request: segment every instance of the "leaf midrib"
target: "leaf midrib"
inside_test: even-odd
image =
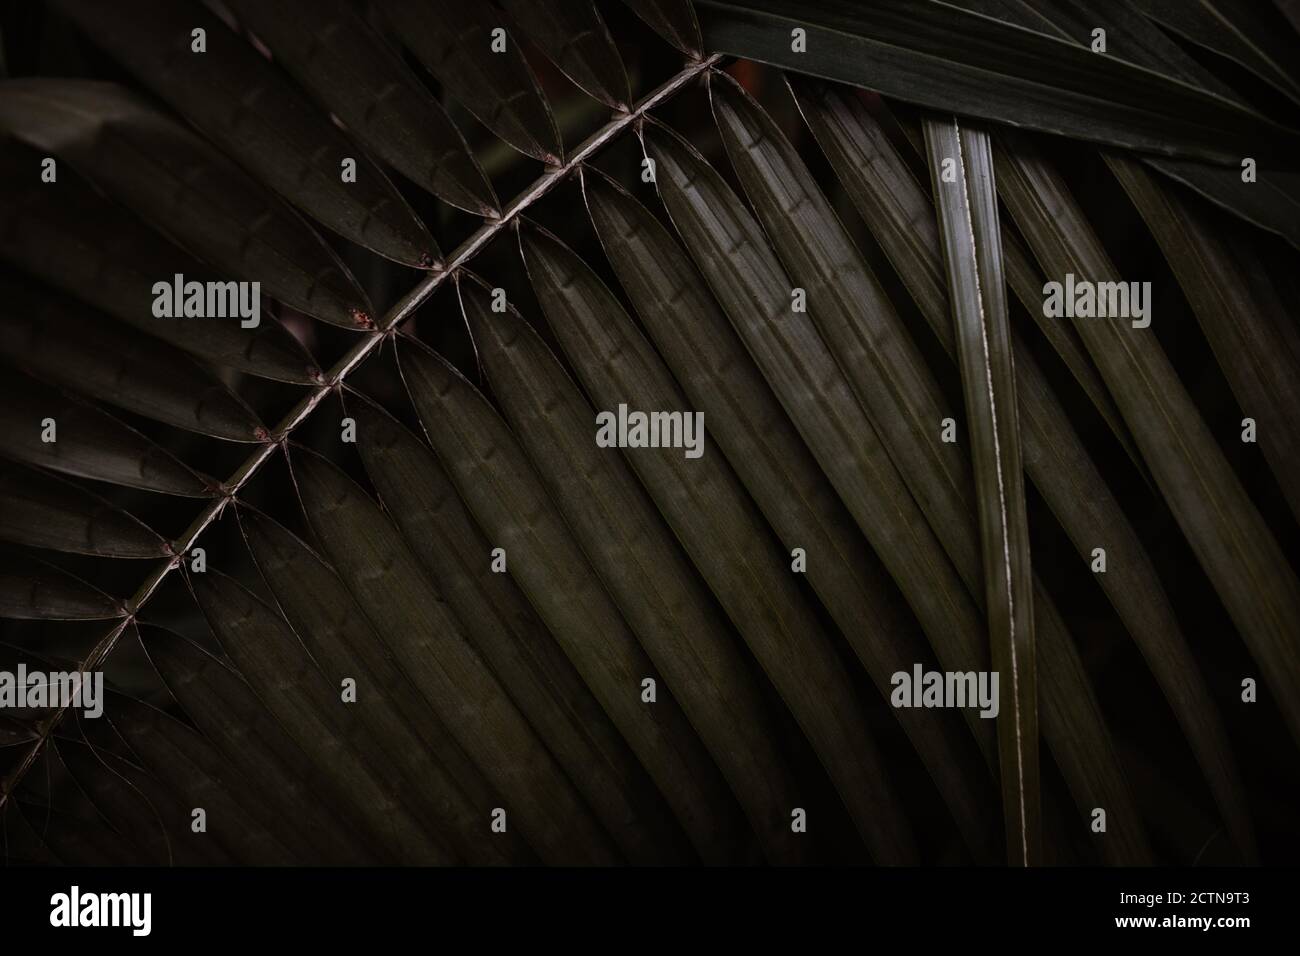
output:
[[[370,331],[337,362],[323,380],[290,410],[272,432],[272,438],[251,454],[221,487],[222,496],[213,500],[172,545],[173,555],[157,568],[125,603],[129,613],[92,647],[78,669],[84,671],[100,667],[168,575],[181,564],[180,556],[188,552],[248,482],[330,393],[341,388],[346,377],[366,360],[386,339],[394,336],[411,316],[450,276],[491,243],[498,232],[572,174],[583,163],[640,121],[646,112],[681,92],[698,75],[722,61],[724,54],[716,54],[690,64],[638,101],[630,112],[617,113],[570,154],[562,165],[548,167],[506,206],[500,218],[487,221],[447,257],[441,270],[430,273],[388,310],[374,330]],[[0,783],[0,810],[4,807],[68,711],[61,707],[48,719],[37,738],[9,776]]]

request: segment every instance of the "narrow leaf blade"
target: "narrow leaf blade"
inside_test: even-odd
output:
[[[629,84],[621,57],[597,8],[588,0],[504,0],[504,6],[529,40],[540,48],[577,85],[593,97],[611,108],[626,112],[631,101]]]
[[[215,494],[216,482],[197,474],[157,444],[94,406],[70,397],[22,373],[10,370],[0,382],[0,431],[8,437],[4,455],[25,463],[42,466],[64,473],[157,492],[188,497],[207,497]]]
[[[276,58],[370,150],[418,184],[456,207],[491,219],[500,215],[500,206],[490,183],[444,109],[348,0],[280,0],[274,4],[256,0],[233,0],[228,4],[240,20],[271,48]]]
[[[0,618],[36,620],[107,620],[125,616],[126,612],[120,602],[88,584],[45,563],[28,558],[20,568],[13,562],[6,567],[0,567]]]
[[[125,0],[110,7],[92,0],[55,0],[55,5],[94,41],[214,140],[257,177],[313,218],[354,242],[394,261],[418,268],[433,267],[440,255],[431,236],[384,174],[246,41],[194,0]],[[343,181],[343,163],[348,160],[355,162],[355,181]],[[195,29],[204,30],[204,51],[196,52]]]
[[[284,615],[332,685],[339,686],[348,678],[355,682],[356,700],[349,704],[369,732],[376,753],[402,771],[423,817],[444,827],[462,857],[473,864],[527,863],[536,859],[520,838],[508,834],[485,839],[482,808],[500,803],[481,772],[457,744],[391,655],[339,578],[306,544],[273,520],[244,506],[238,512],[241,529],[260,571],[276,597]]]
[[[1267,20],[1259,16],[1254,4],[1237,0],[1199,0],[1189,3],[1166,0],[1133,0],[1142,13],[1163,26],[1197,44],[1235,61],[1296,102],[1300,104],[1300,85],[1293,74],[1294,52],[1279,35],[1273,32]]]
[[[332,792],[327,771],[306,755],[267,710],[247,684],[230,666],[189,640],[159,627],[144,627],[137,630],[141,644],[164,683],[200,731],[245,778],[261,782],[275,821],[275,833],[303,850],[305,861],[320,864],[374,864],[377,857],[351,821],[345,822],[335,801],[318,797]]]
[[[456,99],[496,135],[521,152],[552,165],[562,161],[563,147],[550,107],[520,49],[518,37],[510,35],[503,17],[495,16],[487,4],[467,4],[452,0],[382,0],[380,5],[405,43]]]
[[[657,673],[568,530],[535,471],[504,423],[482,396],[448,364],[413,341],[398,349],[403,378],[431,445],[487,535],[514,556],[508,569],[667,799],[677,784],[672,769],[677,760],[657,754],[665,735],[658,712],[639,703],[640,680]],[[659,845],[659,860],[680,862],[692,856],[683,834]],[[594,633],[602,636],[599,645],[588,639]]]
[[[1300,632],[1300,585],[1271,533],[1228,464],[1150,329],[1133,329],[1112,320],[1084,320],[1074,322],[1111,391],[1176,519],[1250,650],[1265,670],[1265,678],[1282,687],[1300,686],[1300,650],[1288,636]],[[1120,277],[1059,176],[1028,143],[1007,139],[996,153],[999,192],[1048,275],[1063,281],[1067,273],[1092,282],[1118,281]],[[1284,692],[1277,698],[1293,738],[1300,740],[1300,700]]]
[[[211,568],[189,577],[190,586],[219,643],[273,718],[320,768],[328,786],[318,797],[335,800],[341,814],[355,820],[370,845],[380,848],[387,859],[413,864],[448,864],[455,859],[438,834],[440,820],[426,816],[419,822],[402,801],[407,792],[385,755],[367,756],[373,745],[359,736],[360,725],[337,687],[333,687],[281,616],[238,582]]]
[[[98,497],[48,473],[0,461],[0,537],[14,543],[59,551],[116,558],[157,558],[172,554],[168,543],[135,518]]]
[[[923,638],[889,581],[889,573],[857,532],[852,519],[681,247],[646,208],[595,170],[583,170],[583,189],[592,221],[611,262],[651,339],[694,406],[704,411],[710,438],[717,444],[788,549],[801,548],[809,557],[806,576],[885,699],[894,691],[892,676],[928,656]],[[954,713],[930,709],[891,708],[929,771],[977,860],[993,860],[987,824],[994,811],[989,775],[963,725]],[[587,324],[592,340],[608,342],[610,349],[637,350],[649,364],[656,358],[629,326],[612,323],[602,316]]]
[[[508,802],[511,815],[544,862],[603,862],[614,858],[608,839],[581,808],[580,798],[478,654],[465,639],[458,623],[394,528],[370,498],[336,467],[310,452],[297,448],[292,459],[294,475],[310,524],[338,572],[404,670],[434,708],[461,747],[474,759],[502,798]]]
[[[251,442],[266,440],[268,434],[252,410],[226,385],[180,350],[153,339],[60,295],[0,275],[0,355],[46,382],[67,388],[149,418],[191,431],[232,441]]]
[[[60,158],[94,185],[182,247],[227,276],[260,283],[276,299],[344,329],[370,327],[373,308],[340,258],[295,211],[202,139],[155,108],[143,98],[116,84],[89,80],[28,78],[1,85],[0,127],[40,152]]]
[[[460,282],[461,301],[491,383],[509,423],[538,470],[581,547],[591,556],[599,575],[663,677],[662,684],[694,728],[682,753],[708,770],[694,773],[703,795],[711,800],[710,812],[724,817],[731,802],[712,762],[716,762],[753,821],[767,853],[782,861],[798,860],[801,854],[785,820],[794,792],[790,768],[773,743],[777,735],[757,691],[755,675],[735,644],[689,557],[693,550],[688,540],[685,552],[620,453],[591,440],[597,416],[540,338],[517,313],[493,316],[486,292],[467,281]],[[568,311],[554,296],[567,280],[576,297],[583,275],[558,272],[531,230],[522,237],[525,258],[533,284],[557,334],[565,335]],[[691,833],[707,860],[727,838],[701,838],[694,824]],[[713,544],[739,557],[728,541],[715,539]],[[626,394],[629,403],[642,396]]]
[[[276,795],[263,793],[267,780],[242,776],[204,737],[159,709],[133,699],[112,695],[105,716],[138,757],[141,763],[191,806],[207,809],[211,818],[209,833],[239,862],[250,865],[286,865],[312,858],[316,852],[295,842],[295,828],[278,826],[273,810]],[[307,853],[300,857],[291,846]]]
[[[152,336],[221,365],[266,378],[298,384],[312,384],[321,380],[321,370],[300,343],[274,318],[264,313],[257,328],[242,329],[237,318],[195,321],[153,316],[155,282],[182,279],[200,281],[214,278],[209,269],[157,235],[115,204],[110,203],[67,169],[61,172],[57,189],[33,189],[29,184],[33,169],[39,168],[40,154],[23,146],[0,150],[0,256],[59,289]]]
[[[999,729],[999,751],[1009,860],[1025,867],[1042,859],[1038,758],[1038,718],[1032,600],[1032,581],[1016,396],[991,151],[987,134],[949,120],[925,120],[925,133],[938,211],[973,456],[993,665],[1002,677]],[[945,182],[942,171],[946,162],[955,162],[955,182]]]
[[[1242,143],[1282,166],[1295,167],[1287,152],[1294,149],[1298,135],[1232,102],[1140,68],[934,0],[876,0],[867,6],[840,0],[807,0],[796,10],[778,0],[699,0],[708,48],[871,89],[919,105],[1142,151],[1201,158],[1224,164],[1237,163]],[[808,53],[794,51],[791,30],[805,29]]]
[[[987,654],[973,602],[902,479],[828,349],[806,319],[790,312],[793,283],[769,247],[761,228],[714,169],[677,136],[661,126],[648,124],[643,131],[647,154],[656,161],[657,188],[675,226],[738,333],[846,506],[898,583],[941,660],[950,669],[964,669]],[[986,755],[994,751],[992,730],[967,714],[967,718]]]
[[[546,630],[509,573],[493,571],[493,549],[431,451],[408,430],[370,402],[360,398],[347,404],[358,425],[358,445],[368,475],[410,546],[436,580],[470,638],[625,854],[633,863],[655,859],[654,842],[661,837],[654,823],[669,814],[654,785],[553,637]]]
[[[700,27],[691,0],[624,0],[627,6],[652,29],[680,51],[698,59],[703,59],[703,43],[700,32]]]

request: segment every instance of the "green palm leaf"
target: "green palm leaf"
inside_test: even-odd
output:
[[[360,454],[383,503],[432,577],[440,583],[445,597],[475,645],[630,861],[655,861],[659,845],[679,839],[658,791],[551,634],[545,629],[510,575],[492,571],[492,548],[430,450],[401,425],[369,401],[349,398],[348,410],[357,419]]]
[[[383,39],[347,0],[290,0],[270,4],[249,0],[233,0],[229,5],[240,21],[276,51],[276,58],[329,110],[343,121],[348,131],[376,155],[404,173],[409,179],[459,208],[493,219],[501,213],[492,187],[462,136],[440,103],[424,89],[412,71],[385,47]]]
[[[440,254],[431,236],[384,174],[247,42],[195,0],[127,0],[111,8],[89,0],[51,0],[84,32],[260,179],[308,215],[361,246],[408,266],[428,268],[435,264]],[[344,182],[342,165],[346,159],[355,161],[355,181]],[[196,52],[194,30],[204,30],[205,51]]]
[[[1277,861],[1289,832],[1287,757],[1300,736],[1295,480],[1300,474],[1291,380],[1300,350],[1286,313],[1297,243],[1293,33],[1272,10],[1231,0],[874,0],[650,0],[457,4],[447,0],[162,2],[41,1],[5,21],[0,93],[0,436],[0,667],[105,672],[107,722],[65,701],[0,713],[0,839],[6,863],[171,865],[988,863],[999,860],[998,775],[1008,863]],[[1152,279],[1156,331],[1108,319],[1059,320],[1043,299],[1067,273],[1084,280]],[[163,311],[153,289],[191,281],[260,284],[261,321]],[[981,702],[919,695],[938,676],[997,670],[1001,721],[980,720]],[[607,423],[619,409],[693,427],[645,448]]]
[[[1028,866],[1041,858],[1039,796],[1037,704],[1031,570],[1015,384],[990,144],[986,132],[960,126],[956,120],[926,120],[925,135],[937,205],[973,459],[993,665],[1003,677],[1003,707],[998,729],[1004,813],[1009,860]],[[948,163],[955,164],[951,182],[942,172]]]
[[[509,36],[504,17],[494,16],[490,7],[447,0],[380,0],[378,7],[393,24],[404,43],[460,103],[503,140],[525,154],[547,163],[560,163],[565,152],[548,103],[519,46],[519,35]]]
[[[373,308],[343,263],[299,216],[197,136],[153,108],[147,101],[114,84],[69,80],[15,80],[4,84],[0,128],[32,147],[64,159],[94,185],[217,270],[261,283],[275,299],[344,328],[369,327]]]

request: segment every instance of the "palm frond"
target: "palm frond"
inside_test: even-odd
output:
[[[0,838],[7,862],[173,865],[289,864],[1120,863],[1278,860],[1288,844],[1300,683],[1294,371],[1300,352],[1284,303],[1296,289],[1295,35],[1273,9],[1226,0],[876,0],[579,0],[251,2],[49,0],[48,27],[71,42],[34,42],[0,80],[0,666],[106,673],[105,722],[62,700],[0,713]],[[1061,319],[1043,308],[1049,285],[1070,275],[1085,281],[1151,280],[1161,300],[1153,331],[1120,317]],[[257,283],[260,319],[155,310],[156,286]],[[999,675],[998,721],[975,705],[898,693],[936,672],[940,680]],[[683,426],[650,447],[600,428],[622,410]]]

